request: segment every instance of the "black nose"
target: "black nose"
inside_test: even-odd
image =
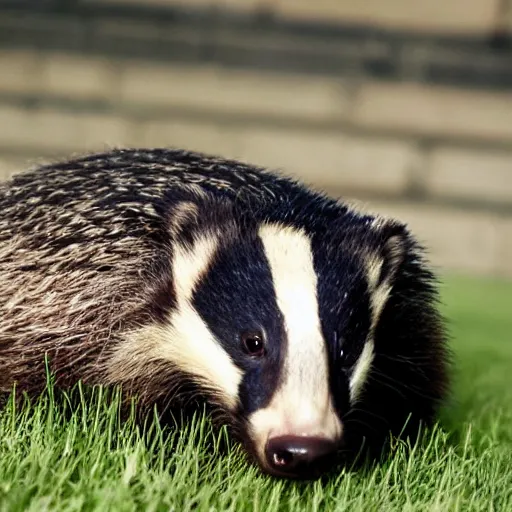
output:
[[[328,439],[317,437],[295,436],[280,436],[268,440],[265,451],[268,464],[273,473],[281,476],[292,477],[300,477],[309,478],[317,476],[328,467],[336,451],[336,443]]]

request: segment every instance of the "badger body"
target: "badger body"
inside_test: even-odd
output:
[[[378,449],[390,433],[414,432],[421,422],[431,423],[447,389],[447,352],[443,322],[437,308],[436,282],[415,239],[402,223],[361,212],[287,177],[235,161],[184,151],[166,149],[110,151],[33,169],[0,186],[0,393],[8,394],[14,386],[30,395],[38,395],[46,385],[45,358],[59,387],[68,388],[79,381],[93,385],[121,386],[126,396],[137,396],[141,410],[179,408],[191,403],[207,404],[218,424],[227,424],[264,471],[283,476],[317,475],[340,449],[359,449],[361,443]]]

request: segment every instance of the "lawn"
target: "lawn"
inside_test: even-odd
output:
[[[345,470],[330,479],[309,483],[278,481],[247,465],[236,447],[221,455],[222,433],[216,437],[211,431],[208,423],[200,419],[189,427],[187,435],[174,439],[171,432],[155,428],[151,446],[144,442],[131,421],[120,423],[116,407],[100,397],[86,400],[75,414],[70,415],[65,401],[54,401],[48,396],[38,405],[16,410],[9,406],[0,413],[0,511],[90,510],[109,511],[261,510],[267,512],[276,510],[403,511],[421,510],[512,511],[512,284],[452,278],[443,286],[444,311],[450,322],[457,365],[453,399],[443,412],[441,425],[424,435],[423,441],[411,449],[401,444],[397,445],[392,456],[380,465],[356,471]]]

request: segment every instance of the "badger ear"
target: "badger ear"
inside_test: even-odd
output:
[[[167,215],[166,227],[172,238],[187,243],[192,243],[198,232],[213,232],[222,235],[227,235],[234,224],[234,212],[233,205],[225,199],[198,195],[197,197],[191,198],[185,198],[175,202],[168,208]]]
[[[381,262],[380,269],[376,283],[376,287],[380,287],[384,284],[392,284],[401,266],[405,259],[409,244],[408,232],[406,226],[396,221],[386,221],[379,230],[381,234],[380,239],[379,253],[379,258]]]
[[[173,238],[178,238],[182,235],[192,230],[192,227],[198,223],[200,212],[199,205],[192,201],[186,199],[175,204],[172,208],[168,218],[168,223],[167,227],[170,233]]]

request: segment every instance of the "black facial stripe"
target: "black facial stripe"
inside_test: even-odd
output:
[[[336,409],[340,415],[347,412],[349,408],[349,379],[354,366],[361,354],[368,336],[371,323],[371,299],[366,278],[363,272],[361,263],[356,256],[333,245],[329,245],[322,241],[316,240],[313,244],[314,263],[317,276],[317,291],[322,330],[327,347],[329,362],[330,385]]]
[[[277,304],[270,267],[267,261],[261,241],[254,230],[251,234],[229,241],[224,241],[207,273],[196,288],[193,298],[193,305],[223,348],[230,356],[235,364],[243,370],[243,376],[239,391],[239,395],[244,413],[249,414],[267,405],[278,386],[286,347],[284,323]],[[265,340],[265,356],[257,359],[251,358],[246,352],[240,339],[240,334],[248,330],[262,330]]]

